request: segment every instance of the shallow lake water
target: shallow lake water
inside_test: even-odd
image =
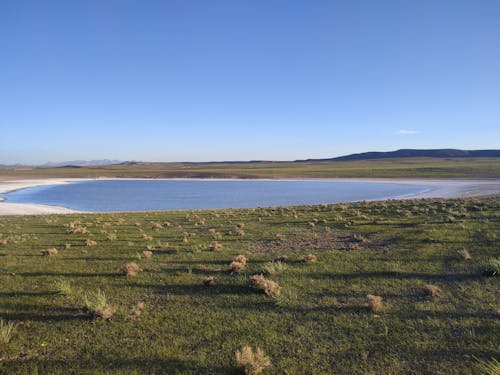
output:
[[[1,195],[9,202],[18,203],[32,203],[61,206],[77,210],[97,212],[190,209],[230,208],[253,208],[257,207],[333,203],[408,197],[429,190],[428,186],[420,184],[405,184],[373,182],[345,182],[321,180],[128,180],[89,180],[60,185],[51,185],[28,188]]]

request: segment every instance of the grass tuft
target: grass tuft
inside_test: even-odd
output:
[[[92,292],[84,296],[84,303],[86,309],[94,319],[99,320],[107,320],[111,319],[115,311],[114,307],[108,303],[107,298],[105,294],[102,290],[98,289],[96,292]]]
[[[60,279],[55,281],[55,289],[58,293],[59,295],[68,296],[72,295],[74,292],[72,288],[71,284],[68,280]]]
[[[4,345],[8,344],[12,338],[13,335],[18,326],[17,323],[7,322],[6,322],[2,319],[0,319],[0,348]]]
[[[494,358],[492,358],[489,361],[476,359],[477,360],[476,369],[480,375],[496,375],[500,374],[500,362]]]
[[[254,352],[252,348],[248,346],[243,346],[240,350],[236,351],[235,356],[236,361],[237,365],[243,369],[246,375],[256,375],[261,374],[263,370],[271,365],[270,358],[266,356],[262,349],[257,347]]]
[[[500,258],[491,257],[482,262],[480,265],[481,270],[483,275],[488,276],[496,276],[500,275]]]

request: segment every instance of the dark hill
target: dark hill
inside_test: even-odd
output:
[[[334,158],[318,159],[296,160],[296,162],[330,161],[341,161],[364,160],[374,159],[391,158],[425,157],[444,158],[465,158],[488,157],[500,157],[500,150],[470,150],[448,149],[431,149],[427,150],[409,149],[399,149],[401,150],[386,152],[368,152],[348,155]]]

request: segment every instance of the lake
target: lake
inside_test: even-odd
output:
[[[418,184],[406,184],[375,182],[345,182],[322,180],[150,180],[95,180],[81,181],[60,185],[52,185],[26,188],[2,195],[10,203],[31,203],[60,206],[82,211],[99,212],[192,209],[231,208],[254,208],[258,207],[334,203],[408,197],[429,190],[429,186]]]

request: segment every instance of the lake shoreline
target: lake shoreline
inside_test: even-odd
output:
[[[289,178],[283,179],[251,179],[262,181],[316,181],[349,182],[380,183],[395,184],[424,185],[429,187],[423,192],[396,199],[450,198],[473,197],[480,197],[500,195],[500,179],[431,179],[417,178],[413,179],[405,178]],[[4,194],[22,189],[40,186],[67,184],[75,182],[102,180],[156,180],[187,181],[191,180],[212,181],[249,181],[249,179],[193,178],[115,178],[101,177],[99,178],[53,178],[16,180],[0,179],[0,194]],[[87,213],[82,211],[73,210],[65,207],[26,203],[9,203],[0,197],[0,216],[7,215],[35,215],[64,214]],[[378,200],[386,200],[395,198],[375,199]]]

